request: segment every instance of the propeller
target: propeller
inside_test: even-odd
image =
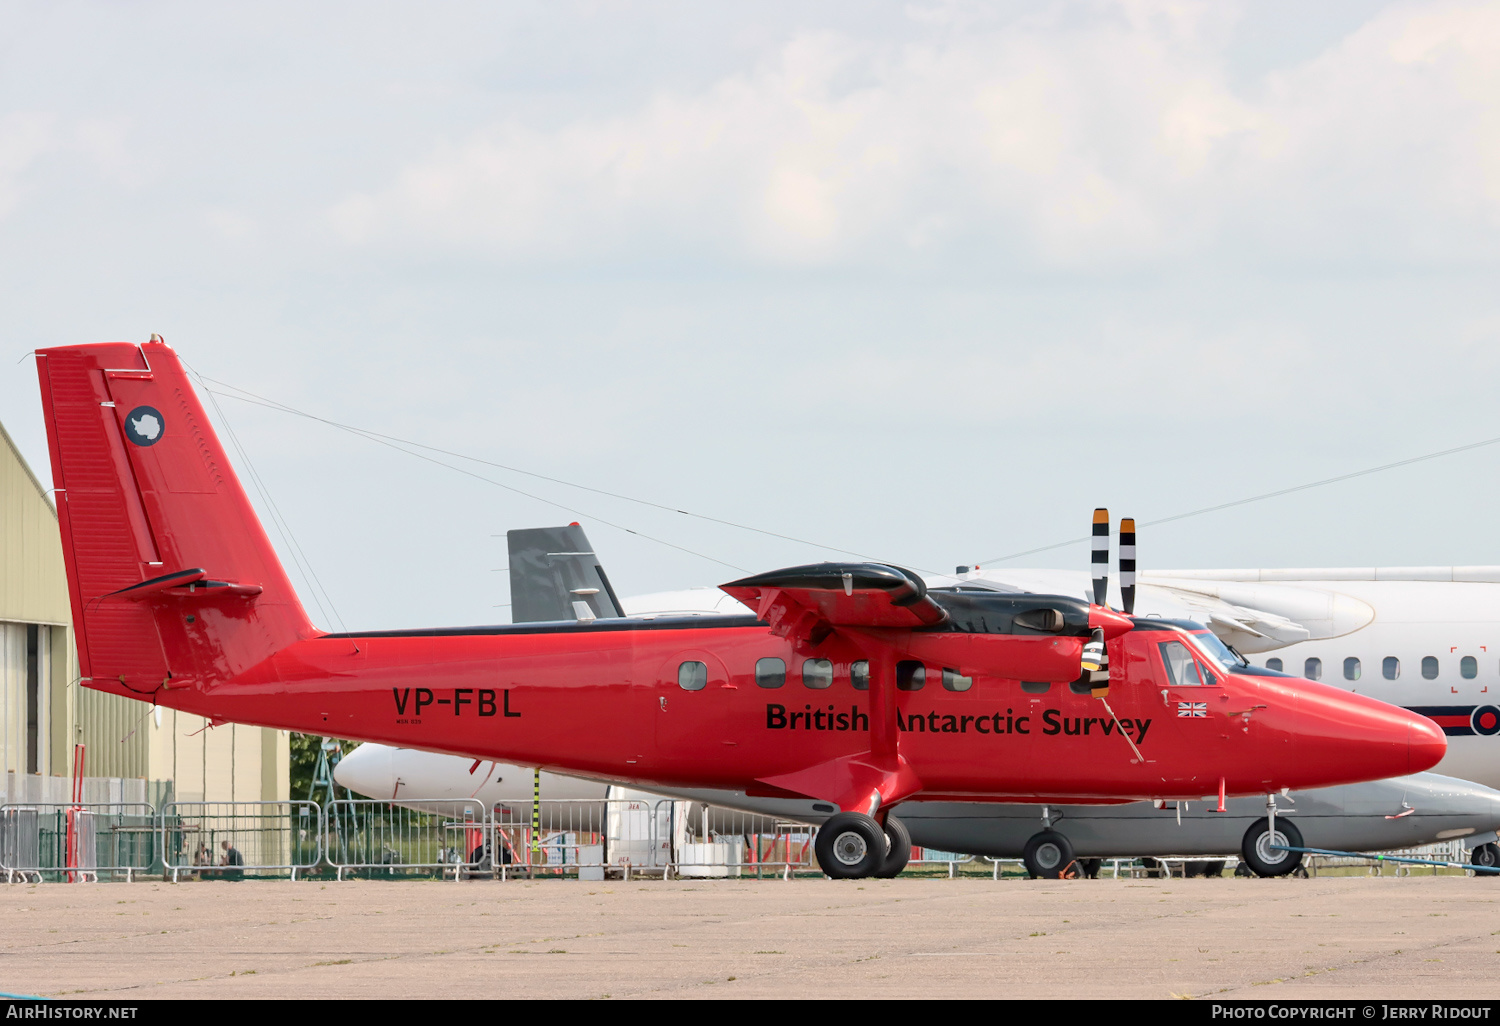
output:
[[[1126,616],[1133,615],[1135,603],[1136,585],[1136,537],[1135,522],[1133,518],[1123,518],[1120,524],[1118,556],[1122,599],[1122,610]]]
[[[1108,567],[1110,519],[1107,508],[1096,508],[1093,513],[1091,567],[1094,604],[1105,606],[1109,579]],[[1108,655],[1103,630],[1096,628],[1083,648],[1081,663],[1082,674],[1088,679],[1092,693],[1101,697],[1107,693],[1109,681]]]
[[[1096,508],[1093,513],[1091,567],[1093,580],[1094,604],[1105,605],[1108,585],[1108,563],[1110,518],[1107,508]]]

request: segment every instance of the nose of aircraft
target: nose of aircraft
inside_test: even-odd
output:
[[[1285,723],[1284,741],[1291,743],[1282,762],[1285,771],[1321,781],[1320,786],[1381,779],[1429,770],[1444,758],[1447,746],[1444,733],[1432,720],[1401,707],[1311,681],[1258,679],[1262,694],[1274,706],[1294,713]]]
[[[364,796],[389,800],[395,796],[396,776],[393,764],[394,748],[374,743],[361,745],[348,755],[343,757],[333,771],[334,780],[340,786]]]
[[[1412,713],[1407,713],[1410,717],[1407,742],[1409,767],[1408,772],[1415,773],[1430,769],[1438,764],[1445,756],[1447,747],[1446,737],[1441,727],[1427,717]]]

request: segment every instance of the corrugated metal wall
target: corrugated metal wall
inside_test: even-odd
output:
[[[71,615],[56,512],[39,481],[34,476],[0,424],[0,568],[0,620],[70,624]]]
[[[148,755],[149,731],[153,725],[151,706],[146,703],[75,686],[74,705],[77,740],[85,744],[86,776],[147,778],[151,776]]]

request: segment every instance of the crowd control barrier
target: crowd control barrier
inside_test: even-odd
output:
[[[324,811],[324,856],[341,881],[350,870],[401,876],[416,871],[437,871],[456,880],[487,872],[490,861],[489,824],[482,801],[469,799],[422,802],[421,811],[380,801],[351,799],[331,801]]]
[[[496,805],[491,822],[491,865],[502,880],[512,876],[575,875],[584,880],[603,880],[607,872],[618,871],[628,880],[633,873],[661,873],[665,879],[670,861],[671,806],[677,803],[628,798],[604,800],[547,800]]]
[[[479,877],[574,877],[585,880],[660,874],[660,879],[784,878],[820,872],[814,849],[817,827],[687,801],[650,797],[598,800],[547,800],[486,807],[477,799],[407,801],[418,808],[371,800],[255,802],[168,802],[157,812],[147,803],[0,803],[0,869],[6,881],[131,879],[143,873],[163,873],[173,880],[240,878],[332,871],[338,880],[355,875],[368,877],[439,876],[457,881]],[[1014,860],[917,849],[910,867],[947,867],[949,877],[977,868],[998,880]],[[1171,856],[1151,861],[1105,857],[1103,869],[1113,877],[1182,872],[1181,866],[1221,859]],[[1468,860],[1462,840],[1382,854],[1428,859],[1450,865]],[[1309,872],[1350,866],[1381,874],[1385,863],[1315,852],[1303,862]],[[1429,867],[1392,864],[1396,875],[1420,873]]]
[[[692,802],[664,801],[658,803],[658,820],[671,824],[670,871],[679,878],[728,878],[752,875],[763,879],[767,874],[789,878],[796,873],[817,871],[813,845],[817,827]]]
[[[183,877],[241,880],[249,873],[291,872],[292,878],[317,866],[322,859],[324,828],[320,806],[312,801],[269,801],[261,802],[172,802],[164,805],[158,818],[164,869],[175,882]]]
[[[19,879],[40,881],[52,875],[64,879],[97,880],[100,874],[129,878],[159,868],[155,810],[148,803],[27,803],[0,805],[0,867],[9,882]]]

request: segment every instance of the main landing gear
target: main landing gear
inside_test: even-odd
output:
[[[1027,842],[1023,851],[1023,862],[1031,878],[1052,879],[1075,879],[1083,870],[1075,858],[1073,848],[1067,837],[1061,833],[1050,829],[1046,829],[1032,836]]]
[[[893,878],[904,869],[910,857],[911,844],[909,832],[899,819],[889,814],[883,827],[872,817],[856,812],[841,812],[829,818],[819,829],[814,846],[819,866],[825,874],[834,879]]]

